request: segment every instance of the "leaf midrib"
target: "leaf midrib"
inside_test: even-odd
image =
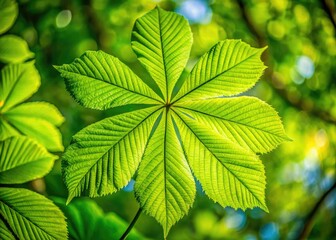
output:
[[[183,119],[177,112],[173,110],[174,112],[182,121],[194,135],[202,144],[217,160],[220,164],[238,180],[255,198],[261,205],[261,206],[265,206],[264,205],[259,199],[245,184],[245,183],[240,180],[241,179],[237,177],[236,174],[235,174],[226,167],[224,163],[221,162],[218,158],[203,142],[198,136],[192,129]]]
[[[161,10],[157,9],[158,13],[159,31],[161,49],[162,57],[162,62],[164,70],[164,73],[166,85],[166,95],[165,99],[168,104],[169,102],[169,98],[168,87],[167,72],[164,49],[163,44],[162,33],[162,29],[161,18],[160,11]]]
[[[259,53],[257,50],[256,52],[251,55],[240,62],[227,69],[222,72],[215,75],[215,76],[204,82],[192,89],[187,92],[183,95],[172,102],[172,104],[178,101],[189,94],[197,90],[197,89],[210,82],[221,75],[226,73],[233,69],[234,68],[247,61]],[[196,68],[198,64],[196,64],[192,71],[189,74],[188,78],[186,80],[187,82],[190,78],[192,73]],[[182,87],[184,87],[183,85]]]

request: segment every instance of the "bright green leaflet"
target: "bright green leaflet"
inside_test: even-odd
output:
[[[74,201],[67,205],[66,204],[66,200],[58,197],[54,197],[52,198],[56,205],[60,207],[64,213],[67,219],[69,232],[69,238],[77,240],[90,240],[94,239],[105,240],[118,240],[124,231],[127,227],[127,223],[114,213],[109,213],[105,215],[102,210],[93,200],[85,199],[79,199]],[[129,234],[127,239],[132,240],[140,240],[145,238],[138,233],[134,228]]]
[[[0,188],[0,213],[15,234],[20,239],[67,239],[67,232],[65,219],[63,214],[53,203],[53,202],[43,196],[26,189],[18,188]]]
[[[35,67],[33,62],[27,62],[29,63],[13,64],[7,65],[1,70],[0,87],[0,141],[12,136],[25,135],[35,139],[49,150],[52,151],[63,151],[61,135],[57,127],[63,123],[64,119],[63,117],[56,107],[51,104],[43,102],[37,102],[21,103],[24,101],[37,91],[40,85],[40,77],[38,72]]]
[[[30,52],[27,42],[21,38],[14,35],[6,35],[1,37],[0,38],[0,61],[6,63],[19,63],[34,57],[34,53]]]
[[[5,140],[0,142],[0,184],[18,184],[30,181],[45,176],[51,169],[54,163],[54,161],[57,157],[47,152],[46,149],[38,144],[33,140],[23,136],[16,136]]]
[[[78,102],[87,107],[103,109],[134,104],[134,98],[143,108],[121,113],[87,127],[74,136],[72,145],[68,147],[63,157],[63,172],[69,192],[69,200],[84,193],[92,197],[114,192],[127,184],[131,179],[136,170],[135,196],[146,213],[154,217],[163,227],[165,237],[176,222],[186,214],[193,203],[196,191],[193,175],[199,180],[206,194],[212,199],[224,207],[229,206],[242,209],[258,207],[268,211],[265,200],[266,179],[263,165],[256,154],[268,152],[284,141],[289,140],[285,133],[279,116],[268,104],[251,97],[226,98],[242,93],[252,87],[259,79],[265,68],[259,57],[264,49],[256,49],[238,40],[226,40],[218,43],[200,59],[175,95],[173,90],[186,64],[189,55],[192,36],[186,20],[174,13],[167,12],[157,7],[136,21],[133,32],[132,46],[140,61],[147,70],[161,92],[163,99],[161,100],[140,81],[131,70],[118,62],[118,67],[105,65],[104,61],[117,62],[114,57],[98,52],[89,52],[73,62],[57,68],[65,79],[70,92]],[[121,90],[124,94],[123,102],[118,98]],[[126,72],[130,78],[126,81],[122,72]],[[125,83],[120,91],[121,82]]]
[[[16,1],[12,0],[0,0],[0,17],[1,15],[0,22],[0,34],[1,34],[7,31],[14,23],[17,17],[18,13],[18,7]]]

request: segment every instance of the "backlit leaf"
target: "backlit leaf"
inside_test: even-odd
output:
[[[4,188],[0,188],[0,213],[2,216],[8,223],[12,230],[19,239],[67,239],[67,232],[65,219],[62,212],[48,199],[43,196],[26,189],[16,188]]]
[[[46,149],[38,144],[33,140],[26,137],[20,136],[18,137],[13,137],[0,142],[0,184],[17,184],[22,183],[36,179],[45,176],[51,169],[53,167],[54,161],[57,157],[47,152]]]

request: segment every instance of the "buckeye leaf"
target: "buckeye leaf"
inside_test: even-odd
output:
[[[13,25],[17,17],[18,13],[18,8],[17,4],[15,0],[0,0],[0,17],[1,15],[0,22],[0,34],[1,34],[5,32]]]
[[[37,143],[33,140],[29,138],[22,136],[18,136],[16,137],[12,137],[0,142],[0,184],[18,184],[33,180],[44,176],[51,170],[55,160],[57,157],[47,152],[45,148]]]
[[[19,37],[14,35],[6,35],[1,37],[0,38],[0,61],[6,63],[19,63],[24,61],[30,58],[34,57],[34,53],[31,52],[26,41]]]
[[[63,213],[48,199],[41,195],[26,189],[16,188],[4,188],[0,188],[0,213],[18,239],[67,239],[67,231],[65,219]]]
[[[150,88],[135,74],[124,64],[116,58],[101,51],[96,52],[92,51],[88,51],[78,59],[76,59],[73,63],[55,67],[65,79],[66,85],[68,90],[75,99],[81,104],[86,107],[101,110],[129,104],[155,104],[159,103],[159,98],[154,91]]]
[[[139,60],[144,66],[158,85],[165,99],[170,103],[170,97],[174,86],[181,74],[188,60],[192,42],[192,36],[190,28],[186,19],[179,15],[172,12],[168,12],[158,7],[157,7],[146,14],[135,22],[134,29],[132,35],[132,48],[137,55]]]
[[[84,192],[92,197],[113,193],[127,184],[135,172],[135,196],[146,213],[154,217],[163,227],[165,238],[173,224],[186,214],[193,203],[195,195],[195,185],[194,176],[199,180],[206,194],[223,207],[229,206],[242,209],[259,207],[267,211],[265,196],[266,181],[264,167],[256,154],[268,152],[284,141],[289,139],[285,133],[279,117],[275,111],[265,103],[254,98],[241,97],[231,98],[218,98],[224,96],[229,97],[242,93],[250,88],[257,82],[265,67],[260,59],[263,49],[257,49],[237,40],[225,40],[216,45],[198,61],[180,89],[174,89],[186,63],[192,39],[189,26],[184,18],[176,14],[167,12],[157,7],[136,21],[132,35],[132,46],[139,59],[162,92],[162,100],[158,100],[158,96],[150,94],[153,92],[116,59],[101,52],[90,52],[71,64],[58,68],[68,85],[68,89],[75,99],[85,106],[102,109],[129,104],[138,104],[143,107],[149,104],[157,105],[141,109],[137,108],[118,111],[118,114],[87,127],[75,135],[63,158],[63,172],[69,192],[68,201]],[[129,86],[123,87],[114,83],[122,77],[121,71],[127,71],[130,77],[123,80],[124,85],[131,79],[135,86],[141,86],[130,93]],[[104,63],[109,58],[110,67]],[[123,92],[122,102],[118,97]]]
[[[35,139],[49,150],[52,151],[63,151],[61,135],[57,127],[63,123],[64,119],[63,117],[56,107],[51,104],[44,102],[34,102],[19,104],[23,101],[29,98],[32,94],[36,92],[40,84],[40,77],[32,61],[27,63],[8,65],[3,68],[1,72],[0,87],[0,128],[1,132],[0,137],[0,141],[12,136],[25,135]]]

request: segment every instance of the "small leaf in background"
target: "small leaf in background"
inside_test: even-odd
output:
[[[4,63],[18,63],[23,62],[26,60],[34,57],[34,53],[30,51],[27,42],[21,38],[17,36],[13,35],[5,35],[1,37],[0,38],[0,61]]]
[[[102,210],[93,200],[87,199],[77,199],[67,205],[65,199],[57,197],[52,197],[52,198],[56,205],[60,207],[64,213],[67,219],[69,231],[69,235],[70,239],[81,240],[92,240],[96,239],[103,240],[116,240],[120,238],[128,226],[127,222],[120,218],[117,214],[113,213],[109,213],[105,215]],[[128,240],[145,239],[134,228],[128,236]]]
[[[29,138],[22,136],[15,136],[17,137],[12,137],[0,142],[0,184],[18,184],[30,181],[45,176],[51,169],[57,157],[48,153],[46,149],[35,141]]]
[[[63,214],[58,207],[55,206],[52,201],[39,194],[26,189],[16,188],[4,188],[0,188],[0,213],[15,234],[20,239],[67,239],[67,230],[65,218]]]
[[[14,23],[17,17],[18,13],[18,8],[17,4],[15,0],[0,0],[0,34],[1,34],[7,31]],[[1,47],[1,43],[0,45]]]
[[[19,103],[26,100],[37,91],[40,85],[40,76],[34,65],[34,62],[27,62],[29,63],[13,64],[7,65],[1,70],[0,87],[0,141],[12,136],[26,135],[35,139],[49,150],[52,151],[63,151],[62,141],[60,131],[56,128],[64,122],[64,118],[54,105],[44,102]]]

